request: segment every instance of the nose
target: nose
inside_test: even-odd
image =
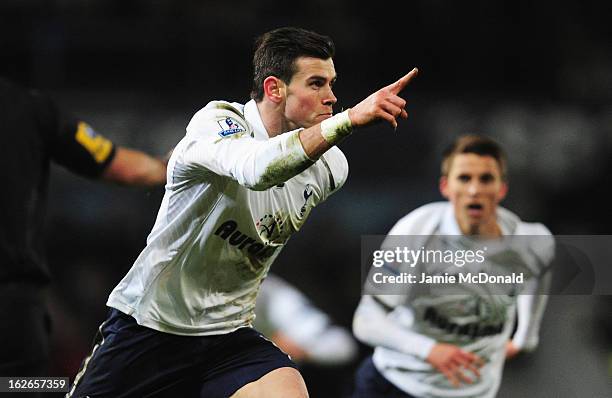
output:
[[[330,87],[323,99],[323,104],[326,106],[333,106],[337,101],[337,99],[333,92],[333,91]]]
[[[480,189],[480,184],[477,182],[472,182],[472,183],[468,185],[468,194],[471,196],[475,196],[479,193]]]

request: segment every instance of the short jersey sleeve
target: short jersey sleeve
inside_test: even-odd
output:
[[[50,159],[75,173],[88,177],[98,177],[111,162],[115,154],[115,146],[110,140],[96,133],[87,123],[61,111],[50,99],[36,92],[32,92],[31,97],[33,106],[40,132],[49,149]]]

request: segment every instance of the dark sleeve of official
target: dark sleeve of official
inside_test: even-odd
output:
[[[114,144],[103,136],[96,133],[87,123],[61,111],[51,99],[39,93],[32,92],[32,99],[39,128],[48,149],[50,157],[54,162],[63,166],[75,173],[87,177],[98,178],[114,158],[116,149]]]

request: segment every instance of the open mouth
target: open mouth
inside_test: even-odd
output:
[[[477,203],[467,204],[467,212],[469,216],[474,217],[478,217],[482,216],[484,210],[482,205]]]

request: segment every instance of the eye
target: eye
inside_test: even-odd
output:
[[[480,177],[480,181],[483,183],[489,183],[493,181],[494,181],[494,176],[491,174],[485,174]]]
[[[323,82],[319,80],[314,80],[316,81],[312,81],[310,85],[313,87],[320,88],[324,86],[324,82]]]
[[[470,181],[471,177],[468,175],[462,174],[457,177],[457,179],[461,182],[466,183]]]

